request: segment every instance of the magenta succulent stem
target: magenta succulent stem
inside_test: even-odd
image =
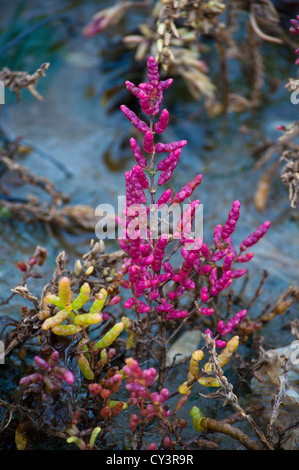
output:
[[[241,243],[238,256],[232,240],[240,215],[241,201],[235,200],[224,225],[216,225],[213,235],[215,247],[209,247],[200,236],[195,242],[191,236],[195,213],[200,204],[199,199],[190,201],[193,192],[202,183],[203,175],[199,174],[172,196],[172,190],[165,187],[179,163],[184,148],[187,144],[186,139],[168,143],[156,141],[165,130],[169,122],[169,114],[166,109],[160,110],[164,91],[171,85],[172,79],[160,81],[158,63],[152,55],[147,60],[148,74],[148,82],[141,83],[137,86],[127,80],[126,87],[139,101],[141,109],[149,118],[148,125],[125,106],[121,106],[122,112],[141,134],[141,147],[135,138],[131,138],[130,145],[137,164],[125,174],[127,208],[125,212],[126,220],[120,220],[125,236],[120,239],[120,245],[129,257],[125,261],[121,270],[123,287],[132,291],[124,306],[135,311],[139,322],[148,327],[151,318],[156,318],[161,347],[161,362],[159,366],[159,386],[163,384],[167,347],[166,322],[179,321],[189,316],[190,312],[185,308],[179,307],[181,299],[187,293],[195,290],[197,283],[201,281],[199,312],[206,317],[214,315],[214,299],[230,286],[233,280],[246,274],[247,269],[235,269],[235,263],[246,263],[253,257],[252,252],[242,253],[264,236],[271,224],[267,221]],[[152,227],[148,225],[148,218],[154,217],[158,209],[167,209],[179,206],[188,201],[171,235],[162,233],[158,237],[153,236]],[[218,322],[218,333],[226,334],[236,327],[245,315],[243,311],[231,318],[226,325]],[[139,382],[134,384],[130,382],[127,387],[134,393],[146,393]],[[173,266],[172,259],[179,249],[182,260],[177,266]],[[143,219],[135,208],[138,204],[145,207]],[[222,347],[227,343],[216,337],[217,347]],[[175,239],[179,239],[168,255],[168,247]],[[133,232],[130,223],[133,219],[136,223]],[[161,188],[162,192],[156,201],[156,194]],[[162,153],[167,154],[164,158],[159,158]],[[146,195],[147,191],[150,195],[149,201]],[[161,400],[156,397],[155,401]]]

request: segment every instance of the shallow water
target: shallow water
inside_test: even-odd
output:
[[[7,53],[7,63],[1,58],[2,65],[24,64],[25,70],[33,71],[44,61],[52,62],[46,78],[39,80],[38,89],[45,99],[40,103],[23,90],[21,105],[7,91],[6,104],[1,108],[0,125],[10,138],[23,135],[24,142],[36,149],[22,158],[21,162],[39,175],[45,175],[70,196],[73,204],[88,204],[94,207],[103,202],[117,205],[117,196],[125,193],[123,172],[133,164],[129,148],[130,127],[117,106],[111,108],[102,104],[105,91],[112,85],[119,86],[127,77],[131,64],[122,59],[119,70],[114,63],[109,64],[103,53],[106,47],[107,36],[100,36],[87,40],[80,35],[81,28],[105,2],[52,2],[41,10],[40,2],[29,0],[18,21],[24,22],[38,14],[54,14],[61,10],[76,22],[71,34],[67,34],[65,25],[54,22],[47,25],[47,32],[52,34],[48,44],[42,27],[32,38],[31,34]],[[201,102],[197,103],[181,94],[173,101],[175,94],[165,95],[165,106],[169,105],[176,118],[165,135],[166,141],[188,139],[188,146],[184,148],[177,171],[171,181],[171,187],[179,188],[199,173],[203,173],[204,178],[196,193],[204,207],[204,237],[209,242],[216,224],[225,222],[233,201],[239,199],[243,206],[234,239],[237,245],[265,220],[272,220],[272,226],[266,237],[252,250],[255,254],[250,267],[251,279],[246,292],[248,300],[258,285],[263,268],[270,272],[263,295],[256,305],[256,315],[290,285],[298,285],[299,251],[299,224],[294,215],[299,213],[290,208],[287,191],[278,178],[274,180],[266,210],[260,213],[253,206],[253,195],[261,172],[253,172],[254,160],[248,138],[237,129],[244,124],[253,127],[266,137],[276,139],[280,136],[275,126],[297,120],[298,108],[290,103],[289,96],[283,84],[270,96],[264,96],[268,103],[253,115],[245,114],[209,119],[203,109]],[[1,286],[0,297],[5,298],[21,276],[15,263],[28,259],[38,244],[47,248],[48,258],[41,271],[45,279],[32,281],[32,291],[38,293],[55,268],[55,257],[64,248],[71,262],[77,257],[86,252],[93,234],[74,236],[67,233],[58,234],[40,224],[30,226],[16,221],[1,219],[0,232],[0,274]],[[290,332],[283,329],[284,318],[274,319],[268,329],[267,344],[274,346],[279,336],[279,346],[288,342]],[[8,314],[16,318],[20,315],[21,300],[15,299],[7,306],[0,307],[0,314]],[[295,72],[292,65],[282,56],[280,74],[285,80]],[[11,27],[11,15],[20,2],[11,2],[5,8],[3,23]],[[64,165],[71,174],[68,178],[46,155],[50,155]],[[113,242],[107,242],[107,249],[112,250],[118,246]],[[16,188],[15,195],[23,194],[23,188]],[[268,61],[277,60],[274,50]],[[289,315],[296,317],[295,307]],[[37,54],[32,54],[32,41]],[[128,97],[125,90],[121,96]],[[109,40],[118,42],[119,38]]]

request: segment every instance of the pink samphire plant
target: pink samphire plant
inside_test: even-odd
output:
[[[163,188],[170,179],[187,144],[186,140],[165,143],[156,141],[166,129],[169,121],[169,112],[165,109],[160,110],[164,92],[172,85],[173,79],[160,80],[158,64],[154,57],[150,56],[147,61],[148,81],[137,86],[126,80],[126,87],[139,101],[142,111],[149,119],[148,123],[139,118],[134,112],[124,105],[121,106],[121,111],[143,137],[141,146],[134,137],[130,138],[130,144],[136,163],[131,170],[125,173],[126,191],[126,205],[122,218],[116,218],[123,231],[123,236],[119,238],[119,245],[127,255],[119,272],[121,285],[132,292],[124,306],[137,312],[138,324],[148,327],[150,319],[160,326],[161,338],[166,340],[166,322],[188,318],[196,309],[178,306],[185,293],[195,289],[200,283],[200,295],[197,301],[196,311],[206,317],[214,314],[213,299],[230,286],[233,280],[244,275],[247,270],[239,267],[252,259],[253,255],[248,249],[259,241],[266,233],[270,226],[270,221],[266,221],[240,244],[239,251],[235,248],[231,238],[235,230],[240,214],[241,203],[235,200],[224,224],[216,226],[213,233],[214,247],[208,247],[202,237],[192,238],[191,233],[195,215],[200,203],[198,199],[191,201],[191,196],[202,180],[202,174],[198,175],[173,195],[171,189]],[[162,232],[157,236],[156,228],[149,223],[153,214],[163,208],[166,213],[183,204],[185,209],[171,234]],[[220,320],[214,333],[217,347],[222,347],[226,345],[225,335],[231,333],[246,315],[246,309],[236,313],[226,324]],[[174,265],[173,256],[180,249],[181,263]],[[159,363],[161,371],[165,366],[165,358],[162,353]],[[213,337],[212,331],[207,328],[206,333]],[[162,188],[162,194],[157,195]]]

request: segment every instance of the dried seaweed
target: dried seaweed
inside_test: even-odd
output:
[[[50,63],[46,62],[41,65],[32,75],[27,72],[21,71],[11,71],[8,67],[4,67],[0,73],[0,79],[4,84],[5,88],[8,88],[11,92],[15,93],[19,101],[21,101],[21,90],[25,88],[30,92],[33,97],[42,102],[43,98],[37,91],[36,86],[41,77],[45,77],[45,71],[50,67]]]
[[[53,182],[43,176],[38,176],[33,173],[26,167],[6,156],[1,156],[0,161],[8,170],[14,173],[21,179],[23,183],[40,189],[51,196],[51,200],[41,202],[37,196],[27,196],[27,198],[21,198],[11,197],[8,195],[0,194],[0,205],[7,208],[15,217],[29,223],[33,223],[37,221],[49,224],[57,230],[65,230],[71,232],[94,232],[96,224],[101,218],[100,214],[95,215],[95,209],[91,206],[79,204],[75,205],[65,204],[70,201],[69,196],[57,190]]]
[[[295,47],[294,43],[281,25],[278,12],[270,0],[250,1],[231,0],[227,3],[220,0],[210,1],[162,0],[152,5],[145,3],[144,10],[148,14],[138,26],[138,32],[134,31],[125,34],[122,41],[128,49],[133,50],[135,61],[139,63],[149,55],[154,55],[165,71],[165,75],[174,75],[182,77],[193,99],[198,100],[202,98],[206,108],[211,115],[227,112],[241,112],[247,109],[256,109],[262,105],[262,91],[265,84],[265,74],[262,48],[265,43]],[[119,20],[119,15],[124,16],[134,7],[133,2],[116,3],[113,7],[99,11],[83,30],[83,34],[89,36],[102,33],[106,28],[110,28],[114,22]],[[247,97],[236,88],[227,71],[232,60],[237,62],[249,85]],[[211,38],[218,53],[218,71],[210,70],[209,53],[215,55],[211,42]],[[241,29],[243,38],[240,42]],[[215,68],[215,60],[211,68]]]

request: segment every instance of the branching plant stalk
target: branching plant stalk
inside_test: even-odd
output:
[[[240,405],[237,396],[233,392],[233,388],[224,375],[219,363],[215,349],[215,342],[211,338],[206,335],[203,335],[206,345],[210,352],[212,356],[212,368],[213,372],[217,378],[221,386],[221,393],[225,398],[225,403],[230,403],[233,408],[248,422],[253,430],[257,435],[265,447],[269,450],[274,450],[273,446],[267,439],[264,434],[257,425],[250,415],[248,415]]]

